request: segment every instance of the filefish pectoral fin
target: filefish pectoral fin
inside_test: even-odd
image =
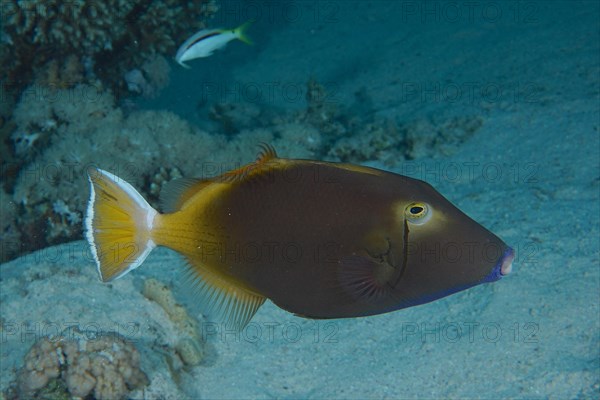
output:
[[[350,255],[342,258],[339,263],[338,277],[345,292],[350,293],[354,298],[362,300],[366,302],[375,303],[383,297],[389,296],[391,289],[390,282],[394,281],[394,278],[397,274],[397,269],[384,260],[377,260],[367,255]]]

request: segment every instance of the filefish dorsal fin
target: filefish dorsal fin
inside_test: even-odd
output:
[[[269,168],[274,166],[273,161],[277,159],[278,157],[274,148],[270,145],[265,143],[261,143],[260,146],[261,149],[255,161],[234,170],[225,173],[218,178],[223,182],[232,182],[245,179],[264,172]]]
[[[257,175],[266,171],[266,169],[273,166],[272,161],[278,158],[275,149],[270,145],[263,143],[260,146],[261,149],[255,161],[234,170],[225,173],[217,177],[207,179],[191,178],[181,178],[173,180],[167,183],[161,192],[159,200],[162,212],[167,213],[171,213],[180,210],[183,205],[197,193],[206,187],[214,183],[230,183]]]
[[[200,262],[191,257],[187,257],[189,268],[189,272],[188,276],[200,307],[203,312],[210,315],[217,320],[226,323],[226,329],[232,329],[240,331],[245,327],[265,301],[265,297],[252,292],[241,284],[204,265]]]
[[[161,209],[163,213],[171,213],[180,210],[183,205],[199,191],[213,183],[213,179],[185,178],[178,178],[166,183],[160,193],[159,202]]]

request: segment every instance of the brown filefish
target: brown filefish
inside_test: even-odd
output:
[[[286,311],[308,318],[342,318],[374,315],[428,302],[476,285],[497,280],[511,271],[514,251],[499,238],[463,213],[426,182],[382,170],[349,164],[279,158],[272,147],[265,145],[255,162],[211,179],[180,179],[166,185],[161,198],[163,213],[154,210],[129,183],[106,171],[90,167],[88,172],[92,190],[85,223],[86,233],[102,282],[115,279],[138,267],[156,246],[167,246],[185,257],[195,289],[200,296],[200,311],[215,311],[227,322],[239,328],[245,326],[267,298]]]

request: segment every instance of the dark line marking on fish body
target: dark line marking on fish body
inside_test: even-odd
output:
[[[218,32],[212,32],[205,35],[197,39],[193,42],[189,44],[186,48],[186,50],[188,50],[197,43],[201,41],[211,37],[216,36],[222,33],[223,32],[216,31]]]
[[[406,220],[404,220],[404,224],[403,253],[403,258],[400,271],[392,287],[396,287],[397,286],[405,271],[407,266],[408,250],[409,231],[408,224]]]

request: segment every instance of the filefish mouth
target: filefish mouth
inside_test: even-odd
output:
[[[502,257],[499,261],[498,263],[500,267],[500,274],[501,276],[505,276],[511,273],[512,271],[512,265],[514,258],[514,251],[512,248],[508,247],[505,251]]]
[[[514,259],[514,251],[511,247],[507,247],[502,255],[499,259],[490,273],[483,279],[481,283],[487,282],[491,282],[496,281],[507,275],[511,273],[512,269],[512,263]]]

